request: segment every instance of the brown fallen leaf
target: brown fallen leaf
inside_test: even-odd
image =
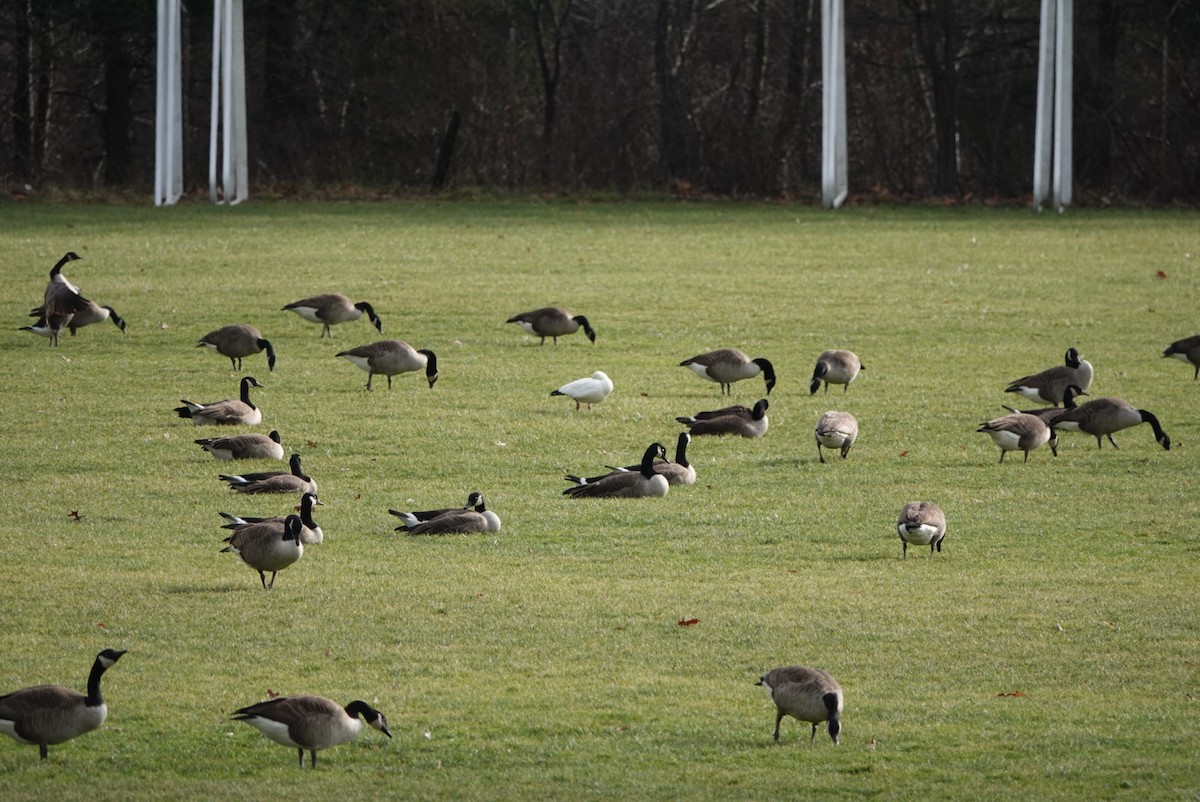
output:
[[[1002,692],[996,695],[999,697],[1006,698],[1018,698],[1025,697],[1025,693],[1018,691],[1014,691],[1012,692]]]
[[[79,522],[83,520],[83,516],[79,512],[78,510],[70,510],[69,517],[75,522]]]
[[[908,456],[909,451],[905,450],[905,451],[900,452],[899,457],[904,457]]]
[[[1156,277],[1160,279],[1164,279],[1167,278],[1167,274],[1163,271],[1159,269],[1156,273]]]
[[[694,618],[690,619],[682,619],[677,622],[679,626],[683,627],[692,626],[700,623],[699,619]]]
[[[272,699],[277,698],[282,694],[269,688],[266,691],[267,698]]]

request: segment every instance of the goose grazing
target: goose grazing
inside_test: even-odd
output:
[[[830,384],[844,384],[844,392],[848,392],[848,386],[864,368],[859,357],[854,353],[847,350],[833,349],[824,351],[817,359],[810,385],[810,395],[816,393],[823,383],[827,393]]]
[[[445,514],[474,509],[479,512],[484,512],[480,507],[483,503],[483,495],[477,491],[469,493],[466,505],[462,507],[446,508],[431,510],[405,512],[389,508],[388,512],[404,521],[404,526],[411,526],[428,521]],[[397,527],[398,532],[404,527]]]
[[[240,380],[240,400],[225,400],[201,405],[181,398],[184,407],[174,408],[180,418],[189,419],[196,425],[255,425],[261,422],[262,417],[261,412],[250,400],[249,391],[251,387],[258,388],[264,387],[254,378],[247,375]]]
[[[1064,408],[1071,409],[1077,405],[1075,398],[1087,394],[1076,385],[1070,385],[1064,390],[1063,401],[1063,407],[1048,407],[1036,409],[1024,410],[1016,409],[1007,405],[1002,406],[1011,413],[1023,413],[1037,416],[1049,425],[1052,419],[1061,413]],[[1058,438],[1057,430],[1050,426],[1050,434],[1048,442],[1054,456],[1057,456]]]
[[[80,328],[110,319],[122,333],[126,333],[127,323],[111,306],[102,306],[75,293],[75,299],[67,301],[67,306],[77,310],[60,318],[73,337]],[[39,318],[37,326],[23,327],[23,329],[41,333],[39,329],[43,327],[49,328],[45,305],[33,309],[29,313],[31,317]]]
[[[589,377],[581,378],[568,383],[550,392],[550,396],[566,396],[572,398],[576,404],[576,411],[580,409],[582,403],[586,403],[590,412],[593,403],[602,403],[613,391],[614,384],[603,371],[596,371]]]
[[[48,757],[48,746],[60,744],[98,728],[107,719],[107,707],[102,697],[100,683],[104,672],[119,660],[126,650],[105,649],[97,655],[88,677],[86,696],[72,689],[54,685],[42,685],[25,688],[0,696],[0,731],[20,743],[38,745],[40,758],[45,761]]]
[[[822,447],[834,449],[840,449],[841,458],[845,459],[858,434],[858,424],[856,419],[851,413],[835,411],[828,411],[823,414],[817,423],[814,432],[815,439],[818,447],[819,459],[822,464],[826,462],[823,456]]]
[[[198,439],[193,441],[217,460],[270,459],[282,460],[284,452],[278,431],[273,431],[268,435],[253,433],[225,437]]]
[[[281,311],[292,311],[309,322],[323,324],[321,337],[332,336],[330,327],[337,324],[357,320],[365,313],[378,332],[382,333],[382,323],[371,305],[365,301],[354,303],[347,296],[337,293],[327,293],[318,295],[293,302],[284,306]]]
[[[767,392],[768,396],[776,383],[776,376],[772,363],[764,358],[750,358],[743,352],[734,348],[716,350],[698,355],[680,362],[679,366],[688,367],[699,376],[719,384],[723,395],[731,394],[731,383],[763,374]]]
[[[304,750],[310,751],[312,768],[316,763],[316,752],[354,740],[362,731],[363,721],[391,738],[386,716],[363,701],[354,701],[344,707],[324,697],[306,695],[287,697],[278,697],[239,709],[231,716],[235,720],[245,722],[276,743],[298,749],[299,767],[303,768]]]
[[[1150,424],[1157,442],[1166,450],[1170,450],[1171,440],[1167,433],[1163,430],[1157,417],[1148,411],[1136,408],[1123,399],[1112,397],[1102,397],[1070,409],[1064,409],[1049,422],[1052,428],[1070,431],[1080,431],[1096,436],[1098,448],[1102,448],[1102,437],[1106,437],[1115,448],[1119,448],[1112,437],[1113,433],[1143,423]]]
[[[344,358],[369,373],[366,389],[371,390],[373,375],[380,374],[387,376],[389,392],[392,386],[392,376],[424,369],[431,390],[438,379],[437,358],[433,351],[426,349],[414,349],[406,343],[395,340],[383,340],[337,353],[335,356]]]
[[[516,323],[527,333],[541,338],[540,345],[544,345],[545,337],[550,336],[557,346],[557,337],[575,333],[582,327],[589,340],[594,343],[597,335],[584,315],[573,315],[561,307],[553,306],[522,313],[509,318],[505,323]]]
[[[1194,335],[1174,342],[1162,352],[1162,357],[1172,357],[1190,363],[1194,368],[1194,381],[1200,378],[1200,335]]]
[[[654,470],[654,462],[656,458],[666,459],[666,449],[661,443],[653,443],[648,447],[636,472],[615,471],[593,482],[573,485],[562,492],[573,498],[618,498],[659,497],[666,496],[669,490],[669,484],[666,478]]]
[[[1028,413],[1016,412],[984,423],[975,431],[986,433],[1000,449],[1000,464],[1008,451],[1020,450],[1024,452],[1024,462],[1028,461],[1028,453],[1048,442],[1051,436],[1050,428],[1042,418]]]
[[[237,475],[219,475],[220,480],[229,483],[230,488],[238,492],[246,494],[277,493],[290,493],[297,494],[318,492],[316,482],[302,471],[300,454],[293,454],[289,460],[290,472],[262,472]]]
[[[1073,385],[1085,393],[1090,387],[1094,372],[1091,363],[1081,359],[1078,351],[1072,346],[1065,353],[1064,364],[1013,381],[1006,387],[1005,392],[1017,393],[1033,402],[1046,402],[1057,406],[1063,403],[1064,394],[1067,388]]]
[[[243,562],[258,571],[264,591],[272,589],[277,573],[298,561],[303,555],[304,547],[302,541],[303,524],[298,516],[288,515],[282,529],[273,521],[247,525],[238,529],[231,537],[226,539],[228,545],[220,551],[236,553]],[[270,583],[264,574],[271,571]]]
[[[681,432],[678,437],[674,461],[659,460],[654,462],[653,467],[655,472],[665,477],[670,485],[693,485],[696,480],[696,468],[687,461],[687,448],[691,441],[691,435],[687,432]],[[577,485],[593,483],[601,480],[615,472],[633,472],[640,471],[641,467],[640,464],[621,467],[605,466],[610,468],[609,473],[591,477],[565,476],[565,480]]]
[[[477,504],[469,508],[448,511],[424,521],[398,526],[395,531],[405,531],[412,535],[433,534],[462,534],[499,532],[502,522],[493,511],[487,509],[482,494],[472,494],[478,496]]]
[[[265,350],[267,354],[269,370],[273,372],[276,362],[276,354],[270,342],[262,337],[258,329],[249,325],[240,324],[222,327],[207,334],[199,340],[196,347],[207,347],[229,358],[234,369],[241,370],[243,358],[259,353]]]
[[[774,741],[780,741],[780,724],[784,715],[790,715],[800,721],[811,723],[810,745],[814,742],[818,723],[827,722],[827,729],[835,745],[840,744],[840,718],[844,705],[843,691],[837,681],[825,671],[799,666],[792,666],[772,670],[764,674],[756,684],[764,687],[770,695],[776,706]]]
[[[315,522],[312,514],[314,505],[324,505],[314,493],[305,493],[302,497],[299,506],[299,515],[303,528],[301,532],[301,541],[305,546],[322,544],[324,537],[323,529]],[[282,535],[287,516],[261,517],[243,517],[221,512],[218,514],[227,522],[221,527],[236,533],[245,527],[264,523],[277,525]],[[229,536],[225,542],[231,542],[233,536]]]
[[[932,502],[910,502],[903,507],[897,522],[897,531],[903,545],[902,556],[906,557],[907,547],[910,543],[916,545],[930,545],[931,557],[935,549],[940,552],[945,535],[946,525],[944,514],[939,506]]]
[[[769,422],[766,412],[769,406],[768,400],[764,398],[755,403],[752,410],[740,405],[698,413],[693,416],[680,416],[675,419],[688,427],[692,436],[715,435],[736,435],[748,438],[762,437],[767,431]]]

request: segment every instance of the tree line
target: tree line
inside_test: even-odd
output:
[[[244,5],[251,184],[264,192],[364,188],[376,191],[421,191],[469,188],[578,193],[658,191],[740,197],[814,197],[820,183],[821,95],[820,0],[251,0]],[[850,193],[897,199],[943,198],[1020,199],[1029,194],[1032,180],[1039,0],[846,0],[846,41]],[[0,137],[2,183],[85,190],[150,190],[154,168],[156,9],[155,0],[0,0],[0,102],[8,113]],[[1194,202],[1200,199],[1200,3],[1183,0],[1091,0],[1075,3],[1075,196],[1100,202]],[[183,6],[184,179],[189,191],[206,186],[209,148],[212,0],[187,0]]]

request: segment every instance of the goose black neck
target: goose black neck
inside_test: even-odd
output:
[[[97,707],[104,703],[102,698],[100,685],[101,679],[108,666],[106,665],[101,656],[97,656],[89,674],[87,685],[87,694],[85,702],[88,707]]]
[[[368,704],[360,700],[355,700],[344,707],[345,712],[352,718],[356,718],[360,715],[365,719],[376,712]]]
[[[661,447],[656,443],[649,447],[645,453],[641,462],[640,469],[640,473],[648,479],[653,477],[655,473],[653,466],[653,462],[658,454]]]
[[[253,385],[253,381],[250,377],[246,377],[241,380],[240,387],[240,400],[252,408],[255,407],[250,400],[250,389]]]
[[[292,475],[303,478],[305,478],[301,468],[301,460],[299,454],[293,454],[289,462]]]
[[[688,464],[686,456],[686,451],[690,438],[687,432],[682,432],[678,438],[675,459],[676,463],[686,468]]]
[[[311,529],[315,529],[316,525],[312,516],[312,512],[314,504],[314,497],[310,494],[305,494],[302,499],[300,513],[300,518],[305,527]]]
[[[1169,437],[1162,428],[1159,421],[1155,415],[1145,410],[1137,410],[1143,421],[1150,424],[1154,432],[1156,440],[1167,450],[1170,450],[1171,441]]]

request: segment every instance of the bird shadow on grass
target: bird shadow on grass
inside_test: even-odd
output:
[[[231,583],[221,585],[201,585],[197,584],[185,585],[173,585],[162,588],[166,593],[175,594],[209,594],[230,593],[244,591],[252,587],[243,583]],[[253,589],[263,592],[257,584]]]

